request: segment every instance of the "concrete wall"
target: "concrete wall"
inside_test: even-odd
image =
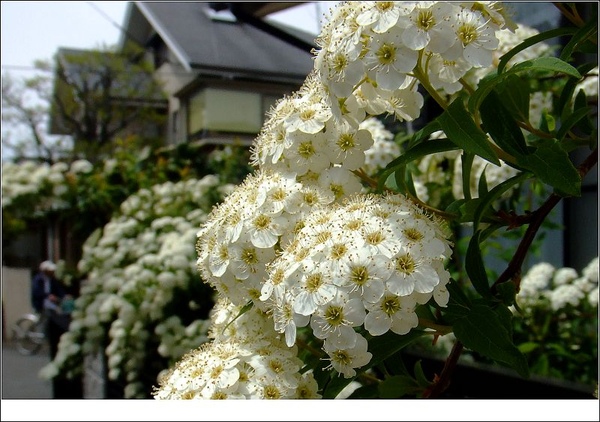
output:
[[[2,266],[2,317],[3,339],[10,339],[12,334],[11,327],[18,319],[22,314],[33,311],[30,299],[31,274],[29,268],[13,268]]]

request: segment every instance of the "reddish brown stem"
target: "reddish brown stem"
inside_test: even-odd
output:
[[[504,282],[511,280],[515,283],[516,290],[519,291],[521,269],[527,253],[542,223],[555,206],[559,203],[562,197],[553,192],[548,199],[543,203],[541,207],[530,215],[530,223],[523,238],[519,244],[513,257],[506,269],[498,278],[491,287],[494,294],[498,285]],[[578,168],[578,172],[581,179],[597,164],[598,158],[598,152],[596,147]]]
[[[463,344],[457,340],[453,346],[451,353],[446,360],[443,368],[441,374],[434,379],[434,382],[431,387],[426,390],[423,394],[423,398],[437,398],[447,389],[450,384],[452,374],[457,364],[463,349]]]

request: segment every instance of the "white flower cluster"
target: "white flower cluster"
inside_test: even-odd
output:
[[[266,399],[321,398],[317,391],[318,387],[311,371],[300,374],[303,361],[297,357],[297,347],[287,347],[274,330],[271,322],[258,308],[254,307],[237,318],[242,308],[221,299],[211,313],[211,335],[215,341],[203,345],[199,348],[188,353],[174,367],[159,376],[159,387],[155,392],[155,398],[160,399]]]
[[[60,197],[68,191],[68,177],[75,177],[81,173],[89,173],[93,167],[87,160],[76,160],[71,165],[61,162],[52,165],[30,161],[26,161],[21,163],[3,162],[2,167],[1,185],[2,207],[7,207],[24,197],[36,196],[36,212],[42,212],[61,209],[67,206],[66,202]]]
[[[369,117],[359,124],[359,129],[365,129],[369,131],[373,139],[373,144],[369,149],[365,151],[365,162],[362,168],[368,175],[375,176],[377,172],[385,168],[392,160],[400,155],[400,148],[398,144],[393,141],[394,136],[393,133],[386,129],[383,123],[378,119],[374,117]]]
[[[575,269],[567,267],[556,269],[551,264],[543,262],[533,266],[521,280],[521,288],[517,298],[518,303],[524,306],[534,306],[547,302],[552,311],[562,310],[570,306],[577,307],[586,302],[593,307],[598,307],[598,257],[594,257],[579,275]]]
[[[189,350],[207,341],[208,322],[200,318],[184,321],[180,318],[185,314],[192,315],[198,312],[197,305],[177,292],[197,291],[190,286],[195,283],[204,288],[206,297],[195,299],[204,301],[205,309],[200,310],[206,315],[213,302],[212,293],[199,279],[195,265],[195,243],[197,228],[205,219],[211,205],[207,199],[209,190],[218,189],[219,181],[216,176],[207,176],[199,180],[192,179],[176,183],[170,182],[144,189],[129,197],[121,206],[119,216],[115,217],[99,232],[89,238],[84,245],[83,256],[78,265],[81,272],[87,275],[76,303],[68,333],[61,337],[57,356],[49,365],[58,368],[71,366],[70,360],[81,359],[81,355],[95,354],[106,340],[106,352],[109,379],[125,378],[129,384],[125,390],[127,397],[144,397],[147,393],[137,381],[144,377],[141,372],[145,370],[150,340],[159,344],[158,353],[170,362],[174,362]],[[44,373],[50,377],[56,371],[46,368]],[[169,305],[175,301],[179,305],[174,311]]]
[[[447,84],[456,82],[471,68],[492,65],[492,53],[498,43],[495,33],[505,25],[502,9],[496,3],[402,2],[345,2],[336,8],[317,41],[319,45],[314,70],[297,92],[280,100],[271,111],[251,150],[252,164],[259,168],[215,208],[197,234],[198,269],[204,279],[236,307],[250,303],[284,336],[287,347],[294,347],[297,327],[308,327],[322,343],[333,368],[348,378],[372,359],[366,339],[356,330],[362,327],[373,336],[390,331],[404,335],[419,324],[414,307],[433,298],[438,305],[445,306],[449,298],[445,287],[450,277],[443,264],[452,251],[441,224],[401,195],[365,195],[354,172],[364,166],[376,135],[365,122],[369,117],[387,113],[402,121],[417,118],[424,101],[417,89],[420,77],[441,89]],[[217,339],[197,353],[196,366],[222,349],[227,340]],[[206,383],[207,392],[194,392],[194,397],[214,394]],[[156,397],[171,397],[162,386]]]

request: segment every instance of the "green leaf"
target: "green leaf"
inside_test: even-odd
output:
[[[422,368],[421,361],[422,360],[418,360],[415,364],[414,369],[415,378],[416,378],[418,385],[422,388],[428,388],[431,384],[431,383],[427,378]]]
[[[489,306],[482,304],[475,304],[464,316],[457,318],[453,321],[454,334],[466,347],[475,351],[494,360],[505,364],[514,369],[523,377],[529,377],[529,370],[526,358],[513,343],[509,332],[504,325],[501,319]]]
[[[511,72],[518,72],[526,70],[529,71],[533,70],[540,71],[548,71],[565,74],[577,78],[581,78],[581,75],[577,69],[565,61],[555,57],[543,57],[522,62],[514,66],[511,70]]]
[[[498,74],[502,73],[506,65],[510,59],[520,52],[531,46],[548,39],[562,36],[572,34],[576,32],[576,28],[570,27],[565,28],[561,27],[540,33],[526,39],[503,55],[499,60],[498,69]]]
[[[488,193],[487,176],[486,178],[485,167],[484,170],[481,174],[478,185],[478,195],[479,197],[483,197]]]
[[[470,184],[471,180],[471,174],[472,164],[474,159],[474,155],[466,151],[465,150],[461,156],[462,183],[463,195],[465,199],[470,200],[471,198],[471,188]]]
[[[404,335],[399,335],[390,331],[380,336],[372,337],[369,341],[369,350],[373,356],[365,370],[378,364],[421,337],[427,334],[425,331],[415,330],[414,329]]]
[[[518,348],[522,353],[526,354],[531,352],[539,347],[540,347],[538,343],[531,342],[527,342],[519,345]]]
[[[386,167],[386,169],[394,170],[396,168],[407,164],[424,156],[437,153],[459,149],[459,147],[454,143],[446,139],[441,139],[437,140],[436,139],[423,142],[416,145],[404,152],[398,157],[390,162]]]
[[[469,243],[465,260],[465,269],[476,291],[483,297],[492,298],[492,296],[487,275],[483,261],[479,244],[480,231],[476,231],[473,235]]]
[[[572,109],[569,106],[573,97],[574,91],[577,85],[581,80],[577,78],[569,78],[566,82],[561,92],[558,100],[556,103],[555,109],[558,116],[563,120],[565,120]],[[582,65],[577,68],[578,72],[582,75],[585,75],[595,68],[597,65],[596,61],[591,63],[587,63]]]
[[[428,139],[431,134],[437,131],[441,131],[441,126],[437,120],[433,120],[424,127],[418,131],[413,134],[408,144],[409,148],[413,147],[424,140]]]
[[[529,71],[551,71],[565,74],[580,79],[581,75],[578,70],[569,64],[555,57],[544,57],[522,62],[517,64],[507,71],[503,73],[498,73],[489,75],[484,79],[480,83],[477,90],[469,98],[468,106],[470,111],[474,112],[480,108],[480,104],[485,98],[495,87],[504,82],[510,77],[518,72]]]
[[[491,146],[486,135],[475,123],[472,117],[467,111],[461,100],[454,100],[448,107],[437,119],[441,125],[442,129],[450,140],[465,151],[475,154],[497,165],[500,165],[498,158]]]
[[[567,153],[555,142],[546,142],[538,147],[534,153],[526,156],[518,157],[517,162],[518,164],[534,173],[541,181],[553,187],[559,193],[569,196],[579,196],[581,192],[581,178],[577,170],[573,165]]]
[[[508,179],[496,186],[484,197],[479,199],[473,218],[474,229],[476,230],[484,215],[486,215],[493,202],[513,186],[520,183],[530,177],[529,173],[522,172]]]
[[[568,132],[570,130],[581,120],[585,118],[590,112],[591,114],[591,109],[587,107],[583,107],[576,110],[570,115],[569,115],[567,119],[562,122],[560,127],[556,134],[556,138],[561,142]]]
[[[523,133],[511,114],[504,106],[500,100],[499,96],[495,91],[491,91],[481,104],[480,111],[484,129],[488,132],[497,145],[513,156],[527,155],[529,152]]]
[[[515,284],[511,281],[507,281],[499,284],[496,287],[499,297],[503,304],[507,306],[511,306],[511,305],[515,304],[516,288]]]
[[[583,27],[579,28],[578,30],[564,47],[560,55],[560,59],[566,61],[570,60],[573,53],[582,44],[584,44],[584,41],[591,39],[597,39],[598,24],[597,20],[592,19],[586,23]]]
[[[468,311],[471,306],[471,302],[462,290],[460,285],[456,281],[452,280],[446,286],[450,294],[448,308],[451,312],[458,313],[459,316]]]
[[[379,383],[374,385],[368,385],[360,387],[353,392],[348,398],[351,399],[376,399],[380,398],[379,387]]]
[[[238,313],[230,322],[226,324],[222,331],[224,333],[229,326],[231,324],[241,316],[248,311],[253,307],[254,303],[253,301],[250,301],[242,307]]]
[[[530,89],[528,83],[518,76],[511,74],[501,83],[496,87],[494,91],[497,92],[499,99],[506,109],[516,119],[524,121],[528,121],[529,117]]]
[[[415,380],[407,376],[397,375],[399,376],[393,376],[379,383],[378,388],[380,398],[385,399],[390,399],[399,398],[407,395],[411,395],[419,391],[420,389]]]

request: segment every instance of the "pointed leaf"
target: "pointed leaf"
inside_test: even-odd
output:
[[[386,167],[386,169],[394,169],[399,166],[405,165],[424,156],[442,152],[450,151],[459,149],[459,147],[452,141],[445,139],[435,139],[422,142],[412,147],[390,162]]]
[[[491,298],[492,296],[487,275],[483,261],[479,244],[479,237],[481,232],[477,231],[473,235],[469,243],[465,260],[465,269],[476,291],[483,297]]]
[[[560,194],[573,196],[579,196],[581,192],[581,178],[577,170],[569,158],[568,154],[561,148],[559,144],[547,142],[537,148],[534,153],[526,156],[519,157],[517,163],[532,172],[543,182],[553,187]]]
[[[498,85],[494,90],[498,95],[499,99],[506,109],[516,119],[524,121],[528,121],[529,117],[530,89],[528,83],[517,75],[512,74],[507,76],[506,80]]]
[[[474,228],[476,229],[484,216],[488,213],[489,209],[494,201],[511,188],[529,178],[531,176],[526,172],[522,172],[508,179],[496,186],[491,190],[482,199],[481,197],[474,214],[473,219]]]
[[[408,144],[409,148],[413,147],[417,144],[429,138],[429,136],[433,133],[441,130],[441,126],[437,120],[433,120],[424,127],[418,131],[413,134]]]
[[[577,47],[583,44],[587,40],[597,40],[598,24],[597,20],[592,19],[577,31],[565,46],[562,51],[560,55],[560,59],[566,61],[570,60],[572,55],[574,51],[577,51]]]
[[[578,70],[569,64],[555,57],[544,57],[522,62],[517,64],[507,71],[503,73],[490,74],[480,82],[477,90],[469,97],[468,106],[470,111],[474,112],[480,108],[480,104],[491,91],[497,86],[505,81],[514,74],[524,71],[549,71],[562,73],[580,79],[581,75]]]
[[[437,118],[444,132],[451,141],[464,150],[476,154],[489,161],[497,165],[500,165],[498,158],[492,148],[486,135],[475,123],[471,115],[468,113],[460,99],[452,102],[448,107],[443,114]]]
[[[575,33],[577,29],[572,27],[562,27],[540,33],[526,39],[522,42],[506,53],[500,58],[498,66],[498,74],[502,73],[506,65],[510,59],[520,52],[533,45],[551,38],[559,37]]]
[[[493,90],[481,103],[480,111],[484,129],[488,132],[497,145],[513,156],[527,155],[529,151],[524,137],[522,131],[510,113],[503,105],[498,94]]]
[[[510,334],[497,314],[488,306],[481,304],[475,304],[467,314],[453,321],[454,334],[466,347],[473,350],[498,362],[501,362],[513,368],[523,377],[529,377],[529,370],[526,358],[513,343]]]

